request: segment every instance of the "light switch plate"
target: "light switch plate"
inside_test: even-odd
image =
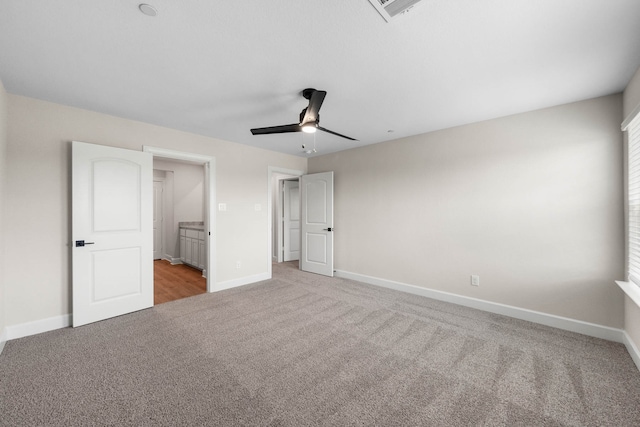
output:
[[[471,275],[471,285],[474,286],[479,286],[480,280],[478,275]]]

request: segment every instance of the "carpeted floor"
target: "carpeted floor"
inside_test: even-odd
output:
[[[295,263],[274,264],[274,279],[220,293],[200,295],[75,329],[68,328],[8,342],[0,358],[0,426],[78,426],[101,425],[124,426],[348,426],[478,426],[640,426],[640,374],[623,345],[364,284],[298,272]]]

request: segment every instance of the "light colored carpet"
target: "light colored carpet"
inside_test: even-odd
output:
[[[330,279],[297,271],[295,263],[274,264],[274,279],[214,294],[206,294],[161,305],[150,309],[75,329],[68,328],[8,342],[0,359],[0,426],[87,426],[91,425],[136,426],[309,426],[320,425],[343,426],[478,426],[640,426],[640,374],[622,345],[462,307],[341,279]]]

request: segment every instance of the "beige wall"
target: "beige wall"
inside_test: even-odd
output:
[[[216,237],[217,263],[216,281],[221,282],[268,273],[268,166],[306,170],[306,159],[286,155],[142,123],[10,94],[8,98],[8,149],[7,153],[6,224],[10,224],[2,241],[6,253],[5,298],[8,302],[6,324],[15,325],[70,313],[71,297],[69,243],[70,219],[70,141],[74,140],[138,150],[146,145],[215,156],[217,201],[227,203],[227,212],[217,212]],[[242,260],[242,269],[235,269],[236,260]],[[254,205],[259,203],[264,209],[256,211]]]
[[[623,295],[613,282],[621,278],[624,270],[622,168],[621,95],[613,95],[595,99],[444,130],[309,159],[309,173],[335,170],[335,269],[390,280],[617,328],[623,325]],[[480,287],[469,286],[472,273],[480,276]]]
[[[640,309],[629,297],[625,296],[625,315],[624,328],[627,333],[637,348],[640,348]],[[639,68],[623,93],[624,107],[623,115],[621,117],[621,121],[634,111],[634,110],[640,103],[640,68]]]
[[[640,67],[634,75],[627,86],[623,94],[623,119],[626,119],[627,116],[633,112],[636,107],[640,104]]]
[[[4,242],[5,240],[4,225],[4,210],[6,205],[5,196],[6,155],[7,139],[7,94],[1,81],[0,82],[0,242]],[[7,305],[5,295],[5,276],[4,249],[0,243],[0,352],[2,350],[4,331],[6,324],[6,320],[5,316]]]

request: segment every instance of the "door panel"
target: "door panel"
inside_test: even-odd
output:
[[[153,305],[152,156],[148,153],[77,142],[72,143],[72,221],[73,327],[78,326],[146,308]]]
[[[309,233],[307,235],[307,255],[306,259],[311,262],[323,264],[327,262],[327,254],[325,249],[327,245],[327,236],[323,234]]]
[[[301,196],[301,246],[300,269],[311,272],[333,277],[333,220],[333,172],[320,173],[302,176],[300,180]]]
[[[140,248],[125,248],[112,250],[96,251],[92,251],[93,275],[92,280],[93,302],[99,302],[118,297],[139,294],[142,286],[140,266]],[[114,265],[119,267],[114,269]]]

